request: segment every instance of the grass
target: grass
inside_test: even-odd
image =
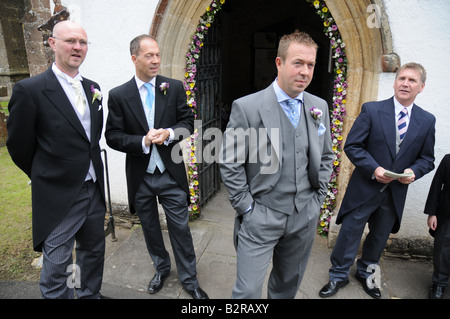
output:
[[[6,114],[7,115],[9,114],[8,107],[8,102],[6,101],[2,101],[4,102],[0,102],[0,112],[2,112]]]
[[[29,179],[12,161],[6,147],[1,147],[0,150],[0,281],[15,281],[24,280],[33,281],[39,279],[40,270],[31,266],[32,261],[40,255],[33,251],[32,244],[31,213],[31,188],[28,184]]]

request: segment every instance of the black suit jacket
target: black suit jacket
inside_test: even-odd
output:
[[[111,148],[126,153],[126,170],[128,197],[130,212],[134,214],[134,198],[146,172],[151,154],[144,154],[142,148],[142,138],[148,133],[149,129],[142,103],[134,76],[131,80],[109,91],[108,106],[109,112],[106,126],[105,135],[107,143]],[[154,128],[172,128],[175,133],[175,140],[170,145],[156,145],[167,170],[185,192],[189,193],[186,171],[182,157],[179,142],[193,133],[194,121],[193,113],[187,104],[187,97],[182,82],[158,75],[156,79],[155,96],[155,115]],[[165,95],[160,89],[160,85],[165,82],[170,83]]]
[[[442,160],[437,169],[430,187],[429,192],[425,206],[424,213],[430,215],[436,215],[438,219],[438,227],[446,220],[450,219],[450,154],[446,154]],[[434,230],[429,232],[434,236]]]
[[[97,83],[84,78],[82,82],[89,104],[91,116],[91,139],[90,142],[77,115],[53,71],[49,68],[45,73],[18,82],[14,87],[9,104],[10,113],[7,125],[8,131],[7,148],[15,164],[26,173],[32,182],[32,205],[33,245],[35,250],[40,251],[42,242],[67,214],[79,192],[88,173],[91,159],[104,197],[104,184],[103,165],[99,143],[103,126],[103,111],[100,100],[92,101],[91,85],[100,90]]]

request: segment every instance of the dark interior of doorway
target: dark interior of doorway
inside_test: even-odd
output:
[[[288,34],[297,30],[306,32],[311,35],[319,46],[315,70],[313,79],[306,91],[316,95],[326,100],[331,107],[332,103],[333,69],[333,62],[330,58],[330,40],[324,33],[323,21],[316,13],[314,8],[306,0],[227,0],[220,13],[222,46],[222,80],[221,99],[225,107],[229,109],[233,101],[238,98],[265,88],[276,78],[275,59],[279,40],[284,34]]]

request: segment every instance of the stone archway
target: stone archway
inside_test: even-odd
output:
[[[399,58],[392,50],[392,39],[389,24],[382,0],[324,0],[338,27],[343,40],[346,44],[346,53],[348,60],[347,82],[348,86],[347,93],[346,115],[344,125],[344,140],[360,111],[361,106],[364,102],[377,99],[379,75],[382,72],[395,72],[399,66]],[[161,47],[163,64],[160,69],[163,74],[177,78],[182,79],[184,74],[185,56],[191,36],[195,31],[201,16],[210,4],[212,0],[195,0],[187,2],[164,0],[160,0],[154,18],[150,34],[156,37]],[[339,180],[339,188],[336,211],[338,211],[342,197],[345,192],[353,167],[349,160],[344,155],[342,159]],[[368,21],[374,13],[378,22],[374,25],[369,25]]]

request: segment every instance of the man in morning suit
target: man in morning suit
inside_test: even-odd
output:
[[[316,61],[317,45],[308,34],[299,32],[283,36],[280,41],[276,63],[278,75],[275,81],[266,89],[239,99],[233,102],[230,120],[224,135],[220,167],[223,181],[228,190],[231,204],[236,211],[235,230],[235,243],[237,254],[237,278],[232,294],[232,298],[261,298],[264,279],[271,259],[273,264],[268,286],[268,298],[294,298],[301,283],[316,232],[320,206],[326,195],[334,156],[332,152],[328,106],[325,101],[304,91],[311,82]]]
[[[100,291],[102,281],[105,249],[104,230],[105,207],[103,166],[99,143],[103,125],[103,112],[98,84],[81,76],[78,70],[85,58],[88,48],[87,36],[85,30],[77,24],[70,21],[64,21],[55,25],[52,37],[49,38],[49,43],[55,54],[55,62],[46,72],[19,82],[15,85],[9,105],[8,132],[7,146],[13,160],[29,177],[32,183],[32,209],[33,243],[35,251],[43,251],[43,264],[40,280],[40,287],[43,298],[74,298],[73,287],[79,298],[101,298]],[[76,254],[77,274],[74,281],[68,276],[72,276],[72,252],[76,240]]]
[[[199,287],[196,270],[196,258],[189,226],[188,197],[189,190],[185,166],[181,158],[171,158],[174,154],[178,155],[180,148],[179,141],[193,133],[193,114],[187,103],[186,95],[181,81],[172,79],[158,75],[161,60],[158,44],[153,38],[147,35],[141,35],[131,41],[130,50],[136,73],[130,81],[110,91],[108,102],[109,111],[105,134],[107,143],[111,148],[126,153],[126,172],[129,204],[131,213],[137,212],[140,219],[147,247],[154,264],[156,272],[149,284],[148,293],[155,293],[161,290],[164,280],[169,274],[171,266],[169,254],[165,248],[160,225],[157,204],[157,198],[165,211],[170,240],[172,245],[178,272],[178,276],[184,288],[196,299],[208,299],[207,294]]]
[[[450,154],[446,154],[442,160],[437,169],[431,184],[425,206],[424,213],[429,215],[427,222],[430,230],[430,234],[434,237],[433,260],[434,271],[432,277],[432,286],[429,292],[429,299],[442,299],[450,277]]]
[[[330,259],[332,265],[329,271],[329,281],[319,292],[320,297],[330,297],[349,282],[348,278],[349,270],[355,259],[366,222],[370,230],[364,242],[361,256],[357,261],[356,279],[360,281],[366,293],[374,298],[381,298],[379,283],[372,281],[380,275],[373,275],[373,270],[378,271],[377,265],[391,232],[395,234],[399,230],[409,184],[425,175],[434,169],[435,117],[415,104],[416,96],[424,90],[426,78],[426,71],[419,63],[408,63],[400,68],[394,82],[394,97],[384,101],[364,103],[360,114],[353,125],[347,139],[344,150],[351,162],[356,166],[350,180],[336,222],[342,225]],[[410,175],[395,179],[385,174],[387,170],[396,173],[405,173]]]

